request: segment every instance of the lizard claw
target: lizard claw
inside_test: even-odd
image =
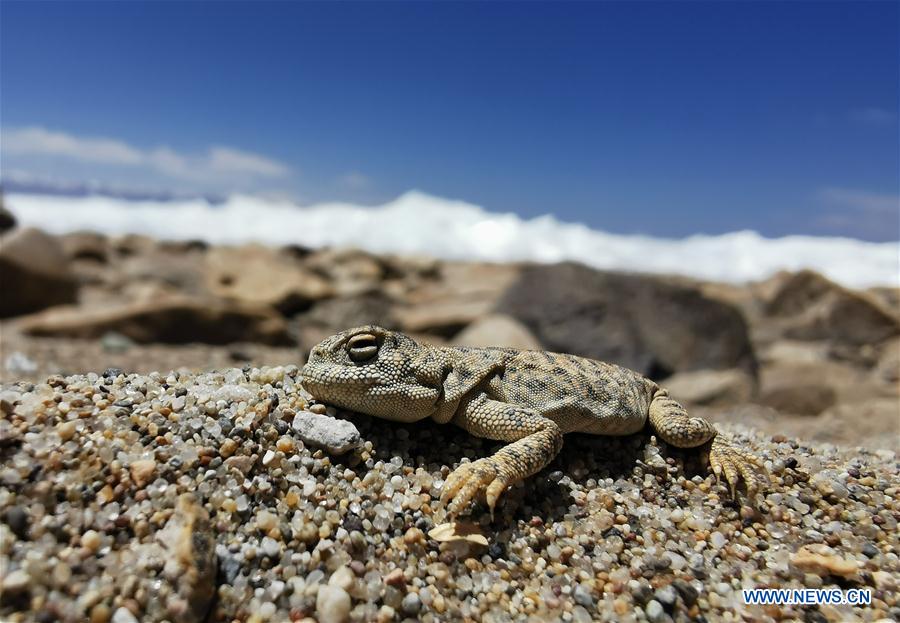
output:
[[[720,434],[714,438],[709,453],[709,463],[717,479],[726,481],[731,491],[732,498],[736,498],[736,488],[740,480],[744,481],[748,495],[752,499],[759,491],[763,481],[755,472],[753,467],[760,468],[765,474],[765,468],[761,461],[754,455],[737,447]]]
[[[445,482],[441,495],[441,501],[447,506],[448,512],[452,515],[459,514],[477,495],[483,491],[492,517],[497,500],[509,483],[498,464],[492,458],[483,458],[473,462],[460,465],[455,471],[450,474]]]

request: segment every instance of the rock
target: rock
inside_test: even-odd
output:
[[[152,480],[156,470],[156,462],[152,459],[140,459],[132,462],[130,466],[130,472],[132,479],[138,487],[142,488]]]
[[[313,272],[325,278],[334,289],[336,295],[341,297],[358,295],[380,291],[380,284],[386,273],[384,264],[380,258],[362,250],[342,248],[343,249],[325,249],[314,252],[305,259],[304,266]]]
[[[215,535],[209,523],[209,515],[191,494],[183,494],[179,499],[175,512],[158,535],[156,542],[162,549],[165,563],[162,573],[172,584],[178,596],[187,602],[191,621],[201,621],[206,619],[216,589],[217,557],[215,551]]]
[[[409,616],[417,616],[421,610],[422,604],[418,594],[414,593],[407,593],[404,597],[401,603],[401,611]]]
[[[399,308],[396,313],[399,328],[409,333],[420,333],[449,338],[459,333],[469,325],[492,312],[503,293],[520,273],[517,266],[467,263],[454,263],[442,265],[440,278],[427,281],[411,291],[406,298],[406,305]]]
[[[68,233],[59,238],[63,249],[67,257],[71,260],[90,260],[102,263],[106,263],[109,256],[109,244],[107,238],[103,235],[98,233],[85,231]]]
[[[875,379],[879,382],[883,382],[895,387],[900,383],[900,339],[895,338],[886,342],[882,347],[882,351],[873,372]]]
[[[369,324],[375,324],[388,328],[397,327],[398,323],[394,316],[395,302],[383,293],[378,292],[353,296],[332,298],[320,301],[308,312],[299,317],[297,323],[299,335],[299,345],[302,352],[306,353],[323,339],[347,328]]]
[[[749,400],[754,393],[755,381],[749,374],[740,370],[732,369],[728,370],[702,370],[678,373],[660,382],[664,387],[669,390],[672,397],[679,401],[696,405],[719,406],[741,403]]]
[[[13,506],[5,513],[5,522],[19,539],[24,540],[28,540],[29,520],[27,510],[21,506]]]
[[[0,196],[0,234],[4,233],[16,227],[16,220],[13,214],[3,205],[2,196]]]
[[[832,387],[823,383],[807,383],[803,384],[785,384],[765,390],[760,397],[760,402],[781,412],[804,415],[817,415],[836,403],[837,395]]]
[[[814,551],[812,546],[803,546],[795,553],[790,556],[790,564],[804,573],[809,573],[820,576],[832,575],[847,578],[856,576],[860,568],[860,564],[852,560],[847,560],[831,553],[825,553],[825,548],[821,548],[822,551]]]
[[[120,607],[112,614],[112,623],[139,623],[139,621],[130,610],[124,607]]]
[[[351,604],[351,600],[349,594],[343,589],[337,586],[323,585],[318,588],[318,592],[316,598],[316,617],[319,623],[343,623],[349,619]]]
[[[876,345],[886,339],[900,334],[900,320],[876,299],[863,293],[850,291],[812,271],[802,271],[791,275],[782,275],[774,287],[770,298],[766,301],[765,310],[768,316],[782,320],[782,330],[785,337],[804,340],[826,340],[837,346],[859,347],[865,345]]]
[[[178,296],[166,296],[158,300],[94,308],[77,308],[71,307],[48,310],[22,320],[21,327],[24,333],[37,336],[53,336],[95,339],[114,331],[138,343],[192,343],[224,344],[234,342],[259,342],[274,345],[293,345],[284,320],[277,314],[267,309],[213,300],[194,299]]]
[[[132,292],[136,290],[140,293],[144,292],[151,296],[160,291],[196,297],[210,297],[204,251],[193,248],[178,249],[166,248],[165,244],[131,236],[133,246],[127,251],[118,249],[122,257],[113,263],[118,269],[118,280],[121,284],[123,292],[128,291],[128,301],[137,298]]]
[[[19,606],[23,609],[27,608],[27,605],[31,590],[31,578],[25,570],[21,569],[15,571],[7,572],[0,576],[0,605],[6,605]]]
[[[304,442],[318,447],[322,447],[332,454],[342,454],[359,446],[361,442],[360,432],[351,422],[314,413],[310,411],[298,411],[292,423],[293,428]]]
[[[244,303],[260,304],[272,307],[288,316],[307,310],[317,301],[333,296],[333,289],[323,277],[304,267],[291,256],[260,245],[248,245],[241,247],[215,247],[206,254],[207,288],[217,296]]]
[[[496,346],[524,350],[542,350],[541,344],[526,327],[512,317],[499,314],[495,314],[480,318],[471,324],[453,338],[451,344],[459,346],[482,347]]]
[[[744,317],[733,305],[706,297],[697,287],[669,282],[661,277],[597,271],[573,262],[553,265],[530,265],[525,267],[517,281],[507,290],[496,306],[496,311],[513,316],[524,324],[548,350],[570,353],[622,365],[653,379],[661,379],[678,372],[712,369],[737,368],[755,377],[757,366]]]
[[[654,594],[654,599],[660,603],[665,610],[672,612],[675,607],[678,595],[678,593],[674,587],[670,584],[657,589]]]
[[[659,602],[653,599],[646,604],[645,609],[647,620],[651,623],[659,623],[665,620],[666,615],[662,606]]]
[[[18,316],[56,305],[74,303],[77,299],[77,283],[68,266],[68,261],[60,243],[54,238],[37,229],[28,228],[14,230],[0,238],[0,280],[4,292],[0,300],[0,317]]]

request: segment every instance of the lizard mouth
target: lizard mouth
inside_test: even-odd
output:
[[[303,386],[312,393],[310,386],[358,386],[370,387],[382,384],[381,376],[374,368],[327,365],[312,363],[307,363],[300,371]]]

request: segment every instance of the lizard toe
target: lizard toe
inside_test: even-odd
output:
[[[463,464],[448,477],[441,495],[441,500],[447,506],[449,514],[453,515],[461,513],[479,494],[484,493],[492,514],[496,501],[500,494],[506,487],[505,479],[501,475],[498,467],[490,458],[484,458],[471,463]]]
[[[754,467],[765,469],[760,460],[753,454],[736,447],[726,439],[719,434],[713,441],[709,454],[709,463],[717,478],[727,483],[731,491],[732,497],[736,497],[736,490],[739,483],[743,481],[749,497],[753,497],[759,492],[761,480],[754,471]]]

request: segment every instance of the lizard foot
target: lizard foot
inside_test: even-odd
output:
[[[483,458],[472,462],[463,464],[450,474],[445,482],[441,496],[441,500],[447,507],[448,512],[453,515],[460,513],[483,490],[492,518],[497,499],[510,483],[498,462],[491,458]]]
[[[753,498],[759,490],[763,481],[755,472],[753,467],[761,468],[765,473],[765,468],[761,461],[751,453],[737,447],[720,433],[713,440],[709,452],[709,464],[718,479],[727,482],[731,490],[732,498],[736,496],[736,487],[740,480],[744,480],[749,498]]]

